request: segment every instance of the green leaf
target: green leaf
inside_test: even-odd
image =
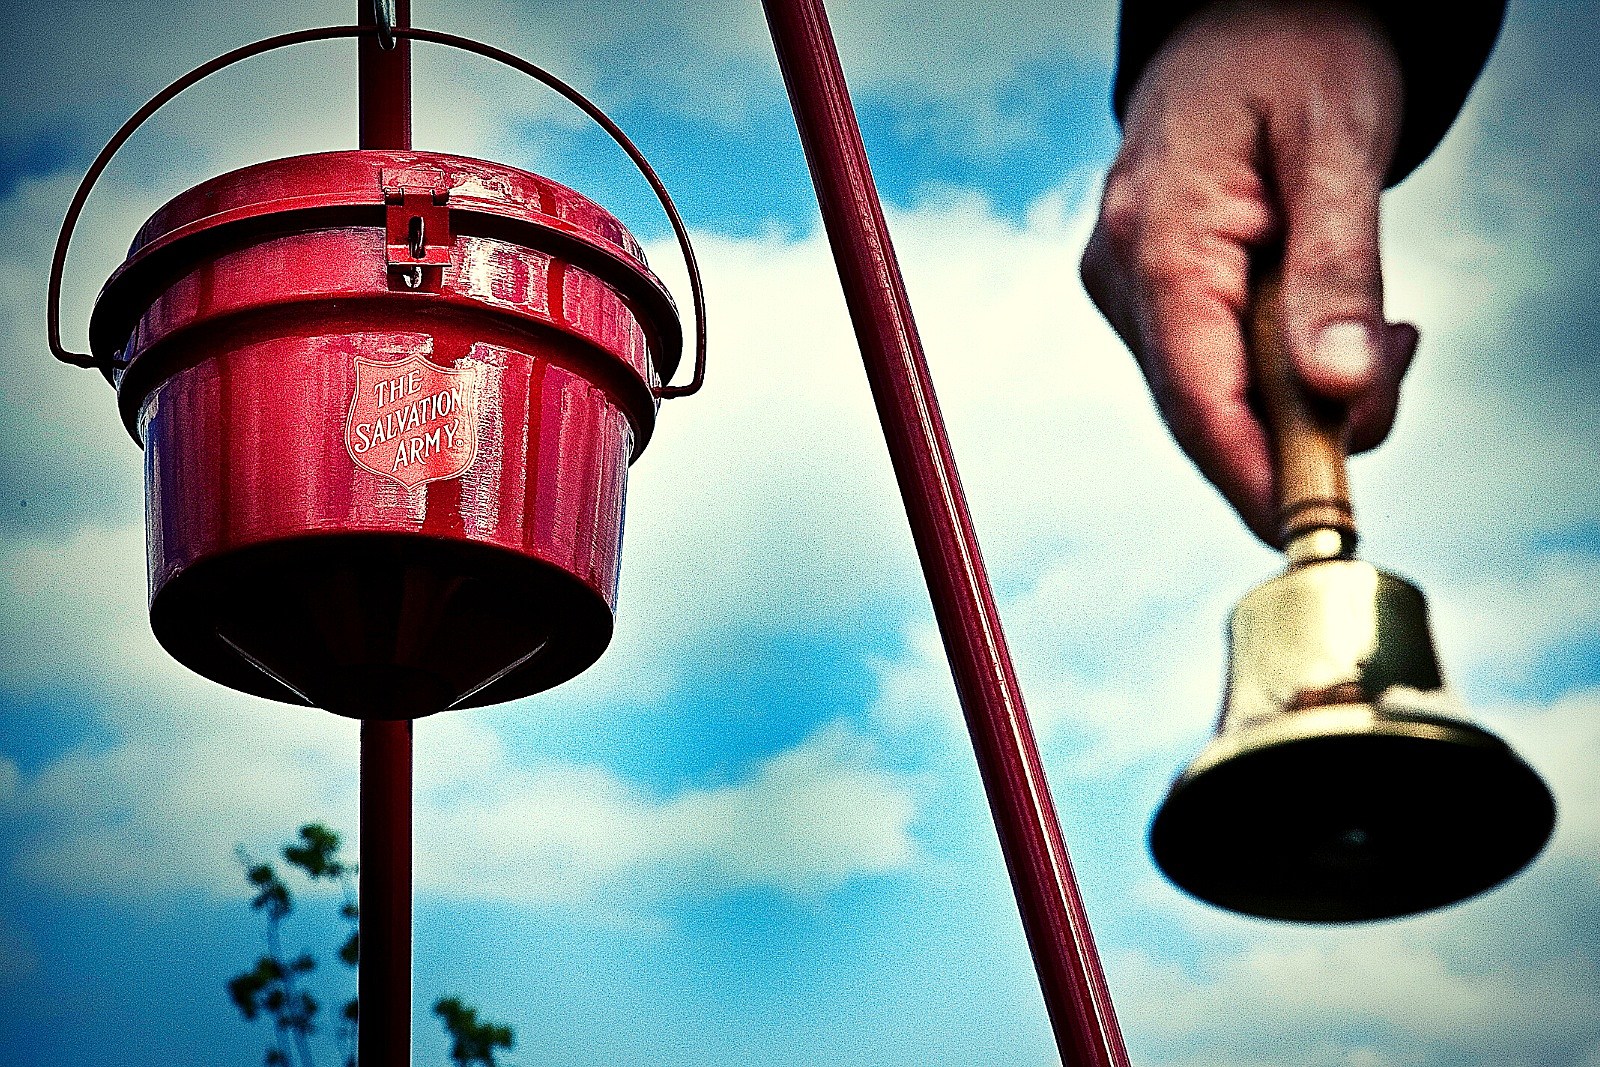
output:
[[[256,910],[265,910],[271,919],[281,919],[291,913],[293,909],[292,895],[284,883],[275,879],[262,886],[251,903],[251,907]]]
[[[340,843],[339,834],[320,824],[307,824],[298,829],[301,844],[284,846],[283,853],[286,860],[302,870],[312,879],[338,879],[344,875],[346,868],[337,855]]]
[[[266,982],[255,969],[230,979],[225,985],[230,998],[247,1021],[253,1021],[259,1013],[260,1009],[258,998]]]
[[[477,1011],[456,997],[447,997],[435,1002],[434,1012],[441,1017],[447,1032],[452,1039],[451,1057],[459,1067],[470,1067],[475,1064],[491,1067],[495,1065],[494,1049],[499,1048],[512,1048],[515,1034],[509,1026],[479,1021]]]

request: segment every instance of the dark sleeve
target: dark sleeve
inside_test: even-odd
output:
[[[1393,185],[1410,173],[1437,145],[1454,120],[1482,68],[1499,33],[1505,6],[1503,0],[1467,0],[1449,4],[1433,0],[1385,3],[1378,0],[1369,4],[1370,10],[1387,28],[1400,62],[1404,82],[1405,102],[1399,144],[1386,184]],[[1165,40],[1188,16],[1206,6],[1207,0],[1122,0],[1119,30],[1118,66],[1114,89],[1114,109],[1119,119],[1123,118],[1128,98],[1141,73]]]

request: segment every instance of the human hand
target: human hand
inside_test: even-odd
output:
[[[1347,405],[1349,451],[1369,450],[1385,439],[1394,420],[1400,383],[1418,343],[1416,328],[1384,319],[1378,244],[1378,199],[1398,138],[1403,91],[1398,62],[1381,24],[1359,6],[1328,2],[1249,3],[1230,0],[1204,8],[1176,30],[1142,72],[1126,107],[1123,146],[1107,177],[1099,219],[1082,261],[1083,281],[1091,297],[1133,351],[1176,440],[1255,532],[1271,544],[1276,540],[1273,474],[1265,431],[1252,403],[1251,378],[1241,322],[1249,308],[1250,253],[1281,243],[1283,248],[1284,331],[1292,366],[1309,394]]]

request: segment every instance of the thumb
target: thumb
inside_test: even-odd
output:
[[[1387,341],[1378,240],[1379,198],[1384,170],[1358,146],[1327,135],[1328,131],[1310,130],[1297,144],[1281,145],[1277,174],[1284,215],[1285,242],[1283,272],[1284,328],[1294,367],[1310,393],[1353,404],[1379,385],[1381,356]]]

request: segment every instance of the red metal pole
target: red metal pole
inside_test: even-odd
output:
[[[411,1067],[412,957],[412,722],[367,719],[361,726],[360,806],[361,842],[359,885],[361,935],[358,977],[359,1022],[358,1059],[362,1067]],[[387,51],[373,34],[358,39],[359,87],[359,146],[364,149],[411,149],[411,100],[410,41],[397,39]],[[410,26],[410,0],[395,0],[394,25]],[[365,0],[359,4],[361,25],[376,25],[375,4]]]
[[[412,912],[412,727],[410,721],[363,720],[361,728],[360,958],[358,972],[359,1025],[358,1036],[359,1063],[372,1067],[409,1067],[411,1060]]]
[[[1067,1067],[1127,1067],[1127,1056],[1035,744],[899,268],[877,194],[822,0],[764,0],[766,13],[884,433],[968,727],[1060,1052]]]
[[[365,35],[358,39],[359,119],[359,146],[364,149],[411,149],[412,139],[411,42],[407,39],[394,39],[386,50],[376,35]],[[410,0],[394,0],[394,27],[410,27]],[[359,0],[359,24],[365,26],[376,25],[374,0]]]

